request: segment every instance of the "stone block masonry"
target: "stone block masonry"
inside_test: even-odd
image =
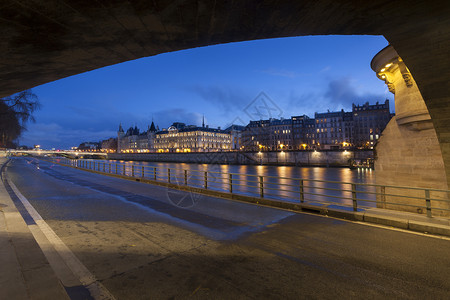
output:
[[[275,165],[309,166],[340,167],[349,167],[351,160],[365,160],[373,157],[373,150],[367,150],[350,151],[346,150],[325,150],[323,151],[279,151],[257,152],[225,152],[171,153],[111,153],[107,155],[108,159],[117,160],[147,161],[160,162],[222,164]]]

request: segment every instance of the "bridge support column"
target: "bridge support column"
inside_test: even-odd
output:
[[[445,167],[439,142],[430,116],[421,94],[407,67],[392,46],[388,46],[377,54],[372,61],[371,66],[381,80],[385,81],[390,91],[395,94],[395,104],[396,116],[391,119],[375,148],[375,169],[376,183],[382,185],[392,185],[436,189],[448,189]],[[390,194],[389,188],[393,192],[403,194],[408,197],[396,197],[388,196],[378,197],[378,206],[384,208],[425,213],[427,204],[423,190],[393,191],[393,188],[385,187],[385,193]],[[449,215],[448,211],[440,210],[435,208],[450,208],[448,203],[437,201],[431,201],[432,215]],[[443,192],[431,192],[431,198],[440,199],[448,199],[448,195]],[[425,207],[419,209],[407,206],[409,204]]]

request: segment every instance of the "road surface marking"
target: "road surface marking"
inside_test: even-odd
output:
[[[89,291],[92,297],[97,300],[109,299],[114,300],[114,296],[108,291],[82,263],[64,243],[43,219],[35,209],[21,193],[12,181],[6,178],[7,181],[16,195],[22,203],[30,215],[35,220],[36,225],[29,225],[30,230],[55,271],[62,282],[65,283],[74,282],[73,278],[63,270],[65,267],[58,264],[58,259],[53,252],[52,247],[59,255],[70,270]],[[41,237],[43,233],[47,241]],[[40,230],[42,234],[37,231]]]

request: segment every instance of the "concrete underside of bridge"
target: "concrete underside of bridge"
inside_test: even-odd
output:
[[[280,0],[228,1],[187,0],[169,1],[141,1],[118,0],[113,1],[59,0],[48,1],[28,0],[3,1],[0,5],[0,30],[2,37],[0,44],[0,79],[0,96],[4,96],[61,78],[121,62],[172,51],[215,44],[258,39],[293,36],[338,34],[347,35],[383,35],[395,48],[413,74],[431,116],[443,156],[447,179],[450,184],[450,1],[386,1],[382,0],[358,1],[313,0],[305,1]]]

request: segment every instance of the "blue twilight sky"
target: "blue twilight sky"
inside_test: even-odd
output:
[[[119,124],[123,124],[124,129],[136,125],[143,131],[153,120],[162,129],[177,121],[192,124],[201,125],[203,113],[208,126],[223,128],[231,123],[244,125],[251,119],[266,119],[270,117],[286,117],[305,114],[313,118],[315,112],[342,110],[351,110],[352,103],[360,104],[394,99],[383,82],[377,79],[370,67],[370,62],[374,55],[389,43],[381,36],[308,36],[233,43],[192,49],[158,55],[119,64],[77,75],[36,87],[32,90],[39,96],[43,108],[35,114],[36,123],[28,125],[28,130],[19,141],[21,145],[39,144],[44,148],[69,148],[85,141],[97,141],[111,137],[116,137]]]

